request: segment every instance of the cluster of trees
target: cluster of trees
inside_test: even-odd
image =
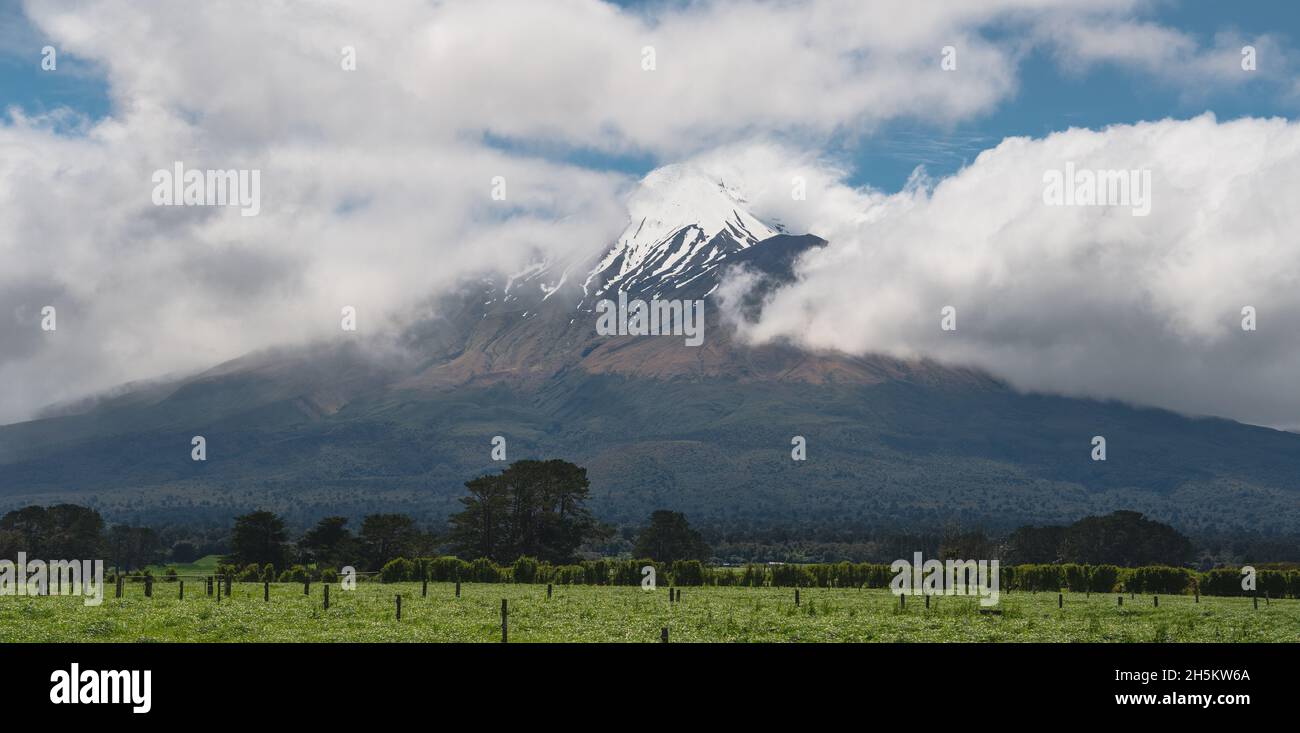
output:
[[[1006,563],[1047,563],[1110,564],[1126,567],[1149,565],[1181,565],[1193,558],[1194,550],[1191,541],[1169,525],[1147,519],[1141,513],[1132,511],[1117,511],[1105,516],[1088,516],[1068,526],[1022,527],[1014,531],[1008,538],[1002,557]]]
[[[403,514],[372,514],[364,517],[355,535],[348,526],[348,518],[339,516],[325,517],[298,539],[296,543],[291,543],[285,521],[270,511],[256,511],[236,517],[230,540],[230,552],[222,562],[240,567],[269,565],[275,568],[284,568],[287,564],[314,565],[336,568],[349,565],[362,569],[378,569],[395,557],[408,556],[434,551],[439,543],[434,535],[420,529],[412,518]]]
[[[325,517],[291,545],[284,520],[271,512],[257,511],[237,517],[230,538],[231,552],[223,561],[239,567],[271,565],[282,569],[288,562],[337,568],[348,564],[363,570],[381,570],[394,559],[430,556],[445,546],[455,555],[507,564],[521,557],[556,566],[575,562],[580,546],[606,537],[610,530],[598,524],[585,506],[589,491],[586,469],[561,460],[515,462],[499,473],[482,476],[465,483],[470,494],[460,500],[465,508],[451,517],[446,539],[420,529],[411,517],[401,514],[371,514],[363,519],[358,533],[353,535],[344,516]],[[679,559],[708,560],[709,547],[681,513],[662,511],[653,514],[650,524],[638,537],[638,555],[669,563]]]
[[[460,500],[465,509],[451,518],[451,545],[455,553],[471,557],[485,557],[497,562],[507,562],[522,556],[531,556],[548,562],[561,563],[571,560],[579,546],[603,533],[583,504],[588,497],[589,485],[585,468],[560,460],[539,461],[526,460],[513,463],[499,474],[482,476],[465,483],[470,494]]]
[[[11,511],[0,517],[0,557],[13,558],[23,551],[29,559],[82,559],[105,558],[109,564],[128,570],[142,567],[161,560],[166,553],[156,531],[151,528],[115,525],[106,530],[104,521],[96,510],[73,504],[60,504],[47,507],[33,505]]]
[[[648,527],[641,532],[637,540],[635,552],[636,556],[650,558],[667,564],[680,560],[690,560],[705,561],[710,558],[711,550],[699,532],[691,528],[685,514],[666,510],[653,511]]]
[[[992,534],[951,523],[931,531],[901,532],[895,527],[872,527],[830,523],[783,527],[704,524],[701,532],[721,561],[737,565],[758,561],[776,561],[793,563],[858,562],[888,562],[920,550],[926,557],[955,558],[999,558],[1004,564],[1067,563],[1114,564],[1126,567],[1153,564],[1183,565],[1194,560],[1203,569],[1219,564],[1240,564],[1270,561],[1300,561],[1300,537],[1286,538],[1215,537],[1205,541],[1198,557],[1190,540],[1168,525],[1148,519],[1138,512],[1120,511],[1105,516],[1087,517],[1067,526],[1023,526],[1007,534]]]

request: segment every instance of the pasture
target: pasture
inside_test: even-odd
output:
[[[84,606],[82,598],[70,596],[0,596],[0,642],[501,642],[501,599],[507,600],[509,642],[660,642],[661,628],[668,627],[671,642],[1300,642],[1300,599],[1259,599],[1257,610],[1251,598],[1172,596],[1124,595],[1121,607],[1115,593],[1065,593],[1062,609],[1056,593],[1004,592],[993,613],[980,613],[976,597],[932,597],[929,609],[921,596],[908,597],[902,609],[897,597],[882,589],[802,588],[798,607],[791,588],[702,586],[681,588],[681,602],[670,603],[667,588],[646,591],[636,586],[555,585],[548,600],[546,584],[463,584],[457,599],[454,583],[429,583],[426,597],[419,582],[383,584],[367,580],[349,592],[332,583],[329,610],[323,607],[324,584],[313,583],[307,596],[301,583],[271,583],[269,601],[265,601],[263,583],[233,583],[230,597],[208,596],[202,578],[186,578],[184,600],[176,582],[154,582],[152,598],[146,598],[143,583],[126,583],[120,600],[109,584],[101,606]],[[397,596],[402,595],[402,619],[396,620]]]

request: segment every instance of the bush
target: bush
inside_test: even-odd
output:
[[[508,572],[498,566],[487,558],[478,558],[469,564],[465,579],[471,582],[495,583],[510,579],[507,576]]]
[[[745,587],[762,587],[766,585],[768,580],[766,567],[761,565],[747,564],[741,576],[738,584]]]
[[[782,564],[770,566],[770,584],[774,587],[806,587],[813,584],[813,579],[805,566],[792,564]]]
[[[416,571],[416,564],[410,560],[398,557],[391,560],[381,568],[379,576],[382,583],[389,583],[407,581],[414,579]]]
[[[413,558],[412,561],[413,566],[411,580],[421,581],[430,579],[430,567],[433,561],[428,558]]]
[[[1090,566],[1088,573],[1088,589],[1093,592],[1108,593],[1116,589],[1120,574],[1120,569],[1113,565]]]
[[[585,583],[593,585],[606,585],[611,582],[612,568],[609,562],[603,559],[584,561],[582,564],[584,568],[586,577]]]
[[[431,560],[428,565],[430,580],[441,582],[449,582],[467,578],[469,574],[469,564],[453,556],[443,556]]]
[[[1225,596],[1240,596],[1245,593],[1241,587],[1242,575],[1238,570],[1227,568],[1215,568],[1201,575],[1199,581],[1201,592],[1206,595]]]
[[[1155,594],[1181,594],[1193,587],[1193,575],[1188,569],[1163,566],[1147,566],[1132,569],[1125,582],[1126,589],[1132,592]]]
[[[705,579],[705,568],[699,560],[679,560],[672,563],[672,584],[678,586],[697,586],[704,585]]]
[[[1035,564],[1033,565],[1020,565],[1015,567],[1014,576],[1014,590],[1029,591],[1058,592],[1063,586],[1063,575],[1061,566],[1046,564]]]
[[[1259,594],[1274,598],[1280,598],[1286,595],[1288,587],[1286,572],[1274,570],[1259,570],[1256,579],[1257,583],[1256,587]]]
[[[301,565],[295,565],[290,568],[282,572],[278,578],[279,582],[288,582],[305,583],[309,578],[307,570]]]
[[[576,585],[585,584],[586,578],[585,568],[581,565],[565,565],[555,567],[555,584]]]
[[[609,582],[615,585],[626,586],[639,586],[645,577],[642,572],[643,568],[648,567],[654,568],[657,584],[662,576],[662,569],[655,561],[645,558],[618,561],[609,568]]]
[[[1090,566],[1071,563],[1061,565],[1061,576],[1063,579],[1064,587],[1072,592],[1084,592],[1090,590]]]
[[[519,583],[532,583],[536,581],[538,575],[539,567],[538,561],[534,558],[528,557],[520,557],[515,561],[512,571],[512,577],[514,582]]]

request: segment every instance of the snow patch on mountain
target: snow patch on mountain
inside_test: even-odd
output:
[[[727,258],[783,231],[782,227],[763,222],[748,211],[746,199],[738,189],[692,165],[679,164],[662,167],[648,174],[628,199],[629,224],[613,244],[600,258],[576,262],[554,262],[543,257],[515,272],[503,274],[504,284],[498,289],[496,278],[486,280],[483,307],[517,312],[528,307],[535,314],[545,302],[574,304],[579,311],[591,311],[598,300],[623,292],[656,298],[699,282],[707,284]]]
[[[660,292],[680,287],[713,270],[729,255],[747,248],[780,232],[747,212],[746,201],[740,192],[695,166],[679,164],[662,167],[648,174],[629,200],[629,224],[613,246],[601,259],[583,284],[584,296],[599,297],[619,290]]]

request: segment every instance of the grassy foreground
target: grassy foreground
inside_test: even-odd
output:
[[[86,607],[78,597],[0,597],[0,642],[255,642],[352,641],[499,642],[501,599],[509,600],[509,642],[659,642],[661,627],[669,626],[671,642],[988,642],[993,641],[1088,642],[1300,642],[1300,599],[1274,600],[1255,611],[1249,598],[1202,597],[1197,605],[1190,596],[1161,596],[1157,609],[1151,596],[1125,597],[1122,609],[1113,594],[1065,594],[1065,609],[1058,610],[1056,593],[1003,593],[997,615],[979,613],[975,598],[939,597],[928,610],[922,597],[908,597],[905,610],[898,610],[898,599],[885,590],[802,589],[800,607],[793,605],[793,590],[785,588],[683,587],[681,603],[669,605],[667,590],[644,591],[637,587],[556,586],[549,601],[545,585],[463,584],[461,599],[454,598],[454,584],[430,583],[427,597],[422,597],[420,583],[362,583],[352,592],[332,585],[329,611],[322,609],[322,586],[314,584],[306,597],[300,584],[272,584],[270,603],[263,602],[261,583],[234,583],[231,598],[207,597],[202,582],[186,581],[186,599],[178,600],[176,583],[156,582],[153,598],[145,598],[143,584],[126,584],[123,599],[114,599],[111,585],[101,607]],[[401,622],[394,619],[396,594],[403,595]]]

